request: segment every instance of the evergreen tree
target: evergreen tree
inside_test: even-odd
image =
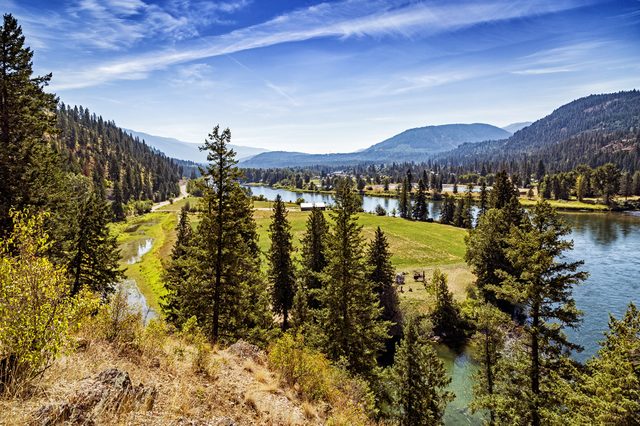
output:
[[[404,336],[398,349],[392,372],[395,388],[395,404],[398,408],[398,418],[400,425],[407,426],[433,425],[442,424],[443,416],[447,403],[453,399],[453,395],[446,389],[450,382],[443,365],[436,352],[428,341],[416,318],[409,318],[406,322],[404,329]]]
[[[541,160],[539,160],[536,173],[536,180],[540,181],[545,175],[546,173],[546,169],[543,161]]]
[[[70,259],[67,269],[72,279],[71,295],[75,295],[83,288],[87,288],[105,297],[114,290],[113,285],[123,276],[119,266],[120,254],[115,237],[111,236],[108,227],[111,217],[111,212],[107,203],[95,189],[90,187],[78,194],[77,221],[74,227],[75,235],[68,239],[72,242],[67,248]]]
[[[350,371],[369,377],[376,366],[376,357],[383,348],[389,323],[381,320],[382,310],[379,305],[373,284],[366,276],[366,263],[361,226],[357,224],[356,214],[361,202],[358,196],[352,190],[353,183],[348,179],[340,179],[337,184],[335,198],[336,206],[332,212],[333,220],[335,224],[328,238],[328,263],[324,271],[324,281],[320,301],[322,305],[321,326],[324,333],[324,348],[330,358],[337,361],[343,359]]]
[[[461,226],[465,228],[469,229],[473,228],[472,201],[472,195],[471,191],[467,191],[464,200],[464,204],[462,208],[461,217]]]
[[[500,379],[499,363],[504,349],[506,336],[511,319],[490,303],[483,302],[474,307],[474,320],[475,332],[470,341],[471,352],[479,367],[474,379],[474,397],[470,407],[475,410],[486,409],[489,413],[489,424],[496,424],[496,413],[500,405],[498,388]]]
[[[269,232],[271,241],[271,246],[268,254],[269,264],[269,277],[272,288],[272,305],[273,311],[277,314],[281,314],[283,318],[282,325],[282,330],[285,331],[289,325],[289,312],[292,308],[295,288],[295,273],[291,255],[293,249],[292,242],[291,227],[287,219],[287,214],[285,205],[280,196],[277,194],[273,207],[272,221],[269,228]]]
[[[481,178],[480,190],[479,203],[479,216],[480,216],[486,212],[489,206],[488,194],[487,190],[486,181],[484,178]]]
[[[413,209],[413,216],[414,220],[422,221],[426,221],[428,217],[428,213],[426,197],[426,187],[424,182],[422,178],[418,181],[418,189],[416,194],[415,201]]]
[[[369,247],[367,255],[367,263],[369,270],[367,274],[367,279],[372,282],[374,286],[373,290],[377,294],[379,303],[382,308],[381,319],[389,323],[389,327],[386,333],[391,337],[386,342],[386,349],[384,353],[380,358],[381,363],[385,365],[391,364],[393,360],[396,345],[400,340],[402,336],[402,314],[400,310],[398,294],[394,286],[394,280],[395,272],[391,262],[391,255],[387,238],[378,226],[373,237],[374,238]]]
[[[307,301],[309,309],[316,310],[320,308],[319,293],[322,287],[322,281],[319,275],[327,265],[326,252],[326,240],[328,228],[324,214],[321,210],[314,208],[308,218],[306,226],[306,231],[302,239],[302,274],[304,278],[304,287],[308,292],[308,299]]]
[[[195,243],[194,263],[197,270],[188,275],[198,282],[190,285],[199,292],[190,296],[200,302],[192,314],[197,316],[198,322],[207,330],[212,341],[216,342],[221,338],[233,340],[242,337],[256,340],[270,323],[268,308],[268,293],[263,279],[260,273],[258,239],[253,213],[253,202],[238,182],[241,172],[236,165],[235,152],[229,148],[231,133],[229,129],[222,131],[216,125],[201,149],[206,151],[209,164],[203,174],[205,176],[202,201],[202,212]]]
[[[605,334],[605,339],[600,344],[600,348],[597,355],[586,363],[586,371],[579,383],[577,392],[572,392],[570,408],[576,424],[600,424],[635,425],[640,422],[640,313],[632,302],[623,317],[618,320],[611,316],[609,322],[609,329]]]
[[[464,325],[461,317],[460,308],[453,298],[453,295],[448,288],[446,275],[436,268],[433,273],[430,285],[435,298],[435,305],[431,313],[430,318],[433,325],[433,330],[434,334],[442,338],[443,341],[450,344],[459,345],[464,337]]]
[[[527,319],[522,328],[529,341],[526,349],[528,358],[527,385],[528,405],[525,413],[516,413],[519,417],[536,426],[547,423],[563,406],[553,389],[557,388],[558,372],[567,360],[566,352],[581,349],[578,345],[571,343],[561,330],[566,327],[574,328],[579,324],[581,313],[576,309],[571,290],[588,276],[587,272],[577,271],[583,262],[564,262],[561,255],[574,244],[561,238],[571,231],[561,220],[555,211],[547,202],[541,201],[531,209],[531,218],[519,227],[513,228],[507,242],[506,257],[513,266],[513,270],[500,272],[503,281],[500,286],[490,286],[497,296],[520,307]]]
[[[455,207],[453,216],[453,220],[452,222],[454,226],[459,227],[464,227],[465,213],[465,200],[462,198],[458,198],[455,203]]]
[[[170,262],[165,271],[163,279],[164,285],[166,292],[161,301],[161,306],[167,320],[180,328],[189,317],[184,317],[183,313],[187,312],[193,314],[195,310],[183,307],[191,302],[188,299],[190,294],[188,274],[193,268],[189,266],[190,254],[190,248],[193,242],[193,232],[189,217],[189,209],[186,205],[181,208],[179,220],[176,230],[176,241],[172,249],[171,258]]]
[[[123,203],[122,192],[120,188],[120,184],[117,180],[114,184],[113,195],[112,210],[113,216],[115,221],[124,221],[126,217],[124,210]]]
[[[509,178],[505,170],[497,173],[495,177],[495,181],[490,196],[491,208],[503,208],[513,201],[514,197],[517,201],[518,194],[517,190]]]
[[[0,59],[0,237],[11,231],[12,223],[9,213],[11,209],[22,210],[30,206],[54,211],[58,200],[65,197],[58,197],[63,188],[61,181],[61,171],[57,156],[48,141],[55,132],[55,114],[56,100],[55,96],[44,92],[44,87],[48,85],[52,75],[34,76],[32,68],[33,51],[25,45],[25,38],[15,18],[9,14],[5,14],[0,32],[0,42],[2,53]]]
[[[399,213],[401,218],[407,219],[411,217],[411,184],[406,176],[401,186],[401,190],[399,204]]]
[[[504,211],[499,209],[490,209],[483,215],[479,219],[476,227],[465,237],[466,247],[465,259],[476,279],[475,284],[478,289],[483,300],[497,304],[508,311],[512,311],[512,306],[503,302],[498,302],[492,288],[501,284],[502,279],[497,271],[510,271],[512,266],[505,252],[507,245],[506,239],[509,234],[512,225],[508,222]]]
[[[447,194],[444,194],[441,211],[440,218],[440,223],[445,224],[454,224],[455,206],[455,199]]]

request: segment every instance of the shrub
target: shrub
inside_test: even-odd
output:
[[[43,225],[46,215],[40,214],[30,216],[26,213],[11,212],[14,225],[13,233],[6,239],[0,242],[0,393],[15,393],[43,375],[55,358],[62,350],[68,347],[70,333],[94,302],[85,291],[74,297],[70,297],[70,286],[65,268],[54,265],[44,256],[51,245]]]
[[[335,366],[321,353],[305,346],[303,337],[299,334],[295,336],[287,333],[271,345],[268,352],[268,359],[270,366],[280,374],[283,381],[292,387],[296,386],[303,398],[312,401],[322,400],[327,402],[333,407],[328,423],[351,425],[368,424],[369,415],[373,414],[374,400],[373,395],[365,381],[351,377],[348,372]]]
[[[126,291],[119,285],[109,304],[101,306],[98,313],[93,319],[91,326],[91,333],[96,336],[116,345],[122,349],[140,350],[144,331],[141,310],[133,307],[128,304]]]
[[[379,204],[377,204],[375,208],[375,214],[378,216],[385,216],[387,215],[387,211]]]

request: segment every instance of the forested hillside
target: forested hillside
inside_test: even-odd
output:
[[[323,154],[311,154],[291,152],[265,152],[240,163],[244,168],[287,167],[305,167],[321,165],[338,167],[359,164],[386,163],[408,161],[424,161],[437,153],[453,149],[464,143],[477,143],[482,141],[502,139],[509,137],[511,133],[491,125],[480,123],[472,124],[452,124],[431,126],[409,129],[361,151],[349,153]]]
[[[595,167],[611,162],[628,171],[637,170],[640,166],[640,91],[634,90],[625,92],[587,96],[560,107],[549,115],[522,129],[506,140],[463,145],[452,151],[438,155],[436,159],[445,164],[469,167],[475,164],[484,163],[496,165],[505,163],[526,161],[536,165],[541,159],[551,171],[568,171],[583,163]]]
[[[112,121],[105,120],[81,106],[70,107],[61,103],[57,109],[58,149],[65,158],[71,171],[89,176],[96,175],[109,182],[109,186],[113,187],[115,181],[120,183],[124,203],[130,200],[148,200],[161,201],[179,194],[178,182],[181,174],[180,166],[162,153],[152,148],[139,139],[125,132]]]

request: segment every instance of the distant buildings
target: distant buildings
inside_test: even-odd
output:
[[[310,203],[306,203],[306,202],[300,204],[301,211],[310,211],[314,208],[318,208],[320,210],[326,210],[326,205],[324,202]]]

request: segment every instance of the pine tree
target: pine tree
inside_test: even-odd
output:
[[[401,186],[401,190],[399,204],[399,213],[401,218],[407,219],[411,217],[411,186],[409,182],[407,177],[405,177]]]
[[[165,270],[163,281],[166,292],[161,301],[161,306],[167,320],[175,325],[179,327],[191,316],[185,316],[194,313],[194,309],[184,308],[189,302],[190,293],[188,276],[189,271],[193,269],[189,264],[190,248],[193,242],[193,232],[189,217],[189,209],[186,205],[181,208],[179,220],[176,230],[176,240],[172,249],[171,259]]]
[[[400,425],[407,426],[434,425],[441,424],[447,403],[453,399],[453,395],[445,389],[451,381],[447,376],[442,362],[433,348],[426,338],[426,333],[420,329],[419,320],[415,318],[409,318],[406,322],[404,329],[404,336],[397,351],[392,372],[395,388],[395,405],[399,410],[397,417]]]
[[[112,210],[113,216],[115,221],[124,221],[126,217],[123,206],[122,192],[120,186],[120,184],[117,180],[114,184],[113,195]]]
[[[414,220],[422,221],[426,221],[428,217],[428,212],[426,198],[426,187],[424,182],[422,178],[418,181],[418,189],[416,194],[415,201],[413,209],[413,216]]]
[[[447,194],[444,195],[440,217],[440,223],[445,224],[454,224],[455,206],[455,199]]]
[[[505,340],[511,321],[508,316],[489,303],[483,302],[474,307],[474,320],[475,332],[470,341],[471,352],[479,367],[474,379],[474,396],[470,408],[477,410],[486,409],[489,413],[489,424],[496,424],[496,413],[500,404],[498,386],[500,380],[499,364],[505,344]]]
[[[453,215],[453,219],[452,224],[457,227],[464,227],[465,209],[465,202],[463,198],[458,198],[455,203],[455,207]]]
[[[559,378],[556,373],[567,360],[566,352],[581,349],[578,345],[571,343],[561,330],[566,327],[575,328],[580,322],[581,313],[576,308],[571,289],[589,276],[586,272],[578,271],[583,262],[563,262],[562,254],[573,247],[573,243],[561,238],[571,231],[561,220],[555,211],[547,202],[541,201],[532,208],[530,219],[517,228],[513,228],[507,242],[506,257],[513,266],[513,270],[498,273],[503,279],[502,285],[490,287],[498,297],[520,307],[527,318],[522,328],[529,341],[526,347],[528,359],[527,377],[528,405],[525,413],[516,413],[535,426],[546,424],[549,418],[562,408],[557,396],[553,391]]]
[[[292,242],[291,227],[287,219],[287,214],[285,205],[280,196],[277,194],[273,207],[272,221],[269,228],[269,232],[271,241],[271,246],[268,254],[269,264],[269,277],[272,288],[272,305],[273,311],[277,314],[281,314],[283,318],[282,325],[282,330],[285,331],[289,326],[289,312],[292,308],[295,288],[295,273],[291,255],[293,249]]]
[[[491,288],[502,284],[502,279],[497,271],[512,271],[512,266],[505,252],[507,245],[506,239],[512,226],[506,219],[505,212],[499,209],[490,209],[483,215],[479,219],[476,227],[465,237],[466,247],[465,259],[476,279],[475,284],[484,300],[498,305],[510,312],[513,307],[509,304],[497,301],[495,293]]]
[[[600,344],[600,348],[596,356],[587,362],[586,371],[579,382],[578,388],[575,392],[571,392],[571,401],[569,405],[576,424],[605,424],[628,425],[638,424],[640,417],[640,312],[633,303],[630,303],[626,312],[620,320],[610,316],[609,329],[605,334],[605,338]]]
[[[195,243],[194,262],[198,270],[189,274],[190,278],[198,282],[190,284],[200,293],[190,296],[201,301],[194,312],[199,322],[207,331],[212,341],[216,342],[221,338],[227,339],[248,338],[252,340],[259,339],[264,328],[269,326],[268,293],[263,279],[260,273],[258,240],[251,199],[238,182],[241,172],[236,165],[235,152],[229,148],[231,133],[229,129],[222,131],[216,125],[201,149],[207,151],[208,164],[205,174],[202,202],[202,212]]]
[[[303,286],[308,292],[308,299],[307,301],[309,309],[318,310],[320,306],[318,295],[322,287],[322,281],[319,275],[327,265],[326,252],[326,240],[328,228],[324,214],[321,210],[314,208],[308,218],[306,226],[306,232],[302,239],[302,273],[304,280]]]
[[[58,158],[48,141],[55,132],[56,114],[56,96],[43,92],[52,75],[34,76],[32,68],[33,51],[25,45],[25,38],[15,18],[9,14],[5,14],[0,32],[0,42],[2,53],[0,57],[0,237],[11,231],[11,219],[9,213],[11,209],[22,210],[30,206],[51,211],[55,209],[64,186],[61,182],[61,170]]]
[[[497,173],[495,177],[495,181],[490,196],[490,203],[492,208],[503,208],[513,201],[514,197],[517,201],[518,194],[517,190],[509,178],[505,170]]]
[[[332,212],[333,220],[335,224],[328,238],[328,262],[323,275],[324,282],[320,300],[322,305],[321,324],[325,340],[324,345],[325,351],[332,360],[343,359],[350,371],[367,377],[371,375],[376,365],[376,358],[384,346],[388,324],[380,319],[382,313],[371,281],[367,279],[363,239],[361,226],[357,224],[357,212],[361,202],[358,196],[352,191],[353,183],[348,179],[340,179],[337,184],[335,198],[336,206]]]
[[[481,178],[480,188],[479,205],[479,216],[483,215],[487,210],[489,206],[488,194],[487,191],[486,180],[483,178]]]
[[[393,360],[396,345],[400,340],[402,336],[402,314],[400,310],[398,294],[393,284],[394,282],[395,272],[391,262],[391,255],[387,238],[378,226],[373,237],[374,238],[369,247],[367,255],[367,264],[369,268],[366,278],[374,284],[374,292],[377,294],[379,303],[382,308],[382,312],[381,319],[390,323],[387,334],[391,337],[385,341],[386,350],[379,360],[385,365],[389,365]]]
[[[75,232],[67,249],[70,260],[67,268],[73,282],[71,294],[76,295],[82,288],[87,288],[100,294],[104,297],[113,292],[115,283],[124,276],[119,268],[120,254],[115,237],[111,236],[108,227],[111,217],[111,212],[107,203],[101,196],[99,190],[89,187],[87,191],[78,194],[77,223],[74,227]]]
[[[446,275],[436,268],[433,273],[430,285],[430,288],[435,297],[435,305],[431,313],[430,318],[433,325],[433,330],[434,334],[440,337],[446,342],[455,345],[459,345],[464,337],[464,326],[461,316],[460,309],[448,287]]]
[[[472,202],[472,195],[471,191],[468,191],[464,199],[464,204],[462,208],[461,217],[461,227],[469,229],[473,228]]]

